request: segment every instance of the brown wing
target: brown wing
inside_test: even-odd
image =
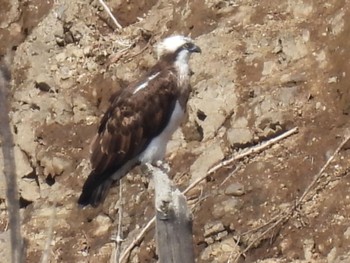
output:
[[[91,157],[92,171],[84,185],[82,194],[79,199],[79,203],[84,205],[89,203],[97,205],[104,197],[110,186],[111,176],[130,160],[134,158],[144,150],[153,138],[160,134],[166,126],[174,109],[178,93],[177,84],[174,73],[167,72],[160,73],[156,78],[148,82],[148,86],[133,94],[138,85],[133,85],[128,87],[114,100],[102,119],[97,133],[91,147]],[[95,195],[98,200],[91,201],[91,195]],[[108,180],[108,185],[104,187],[104,183]]]
[[[177,94],[176,82],[170,74],[168,77],[160,76],[152,81],[150,81],[148,86],[133,95],[134,87],[129,87],[117,98],[113,102],[101,121],[97,136],[92,146],[92,152],[91,159],[92,169],[102,173],[112,170],[113,172],[129,160],[135,157],[145,149],[152,138],[160,134],[165,127],[170,118],[176,102]]]

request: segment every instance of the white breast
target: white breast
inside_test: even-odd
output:
[[[161,134],[160,134],[152,140],[146,149],[140,154],[139,159],[142,163],[147,163],[145,162],[153,163],[164,158],[168,141],[170,140],[172,135],[179,126],[184,117],[185,113],[177,100],[175,107],[168,124]]]

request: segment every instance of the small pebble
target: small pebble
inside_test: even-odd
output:
[[[213,221],[215,222],[210,222],[205,225],[204,228],[204,236],[207,237],[211,236],[212,235],[216,234],[225,230],[224,225],[219,221]]]
[[[234,196],[241,196],[245,194],[245,190],[243,185],[239,183],[234,183],[232,184],[231,184],[226,188],[224,193],[227,195]]]

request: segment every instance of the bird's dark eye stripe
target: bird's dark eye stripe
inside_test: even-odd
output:
[[[193,48],[194,44],[192,43],[186,43],[184,44],[178,48],[177,52],[180,52],[182,50],[191,50],[189,49]]]
[[[192,47],[194,45],[191,43],[185,43],[183,46],[183,48],[188,49]]]

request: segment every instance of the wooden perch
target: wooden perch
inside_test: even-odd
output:
[[[173,185],[171,181],[166,174],[159,168],[148,165],[149,170],[152,171],[155,185],[156,226],[156,235],[158,255],[160,263],[194,263],[193,241],[192,234],[192,222],[185,196],[177,189]]]
[[[23,262],[23,244],[22,240],[20,222],[19,203],[18,199],[19,199],[17,184],[16,167],[14,155],[14,141],[10,126],[9,110],[10,106],[8,100],[8,95],[10,88],[9,81],[10,83],[10,71],[4,61],[0,61],[0,143],[3,154],[4,167],[2,167],[6,182],[6,194],[9,217],[9,221],[11,237],[11,255],[13,263],[19,263]]]

